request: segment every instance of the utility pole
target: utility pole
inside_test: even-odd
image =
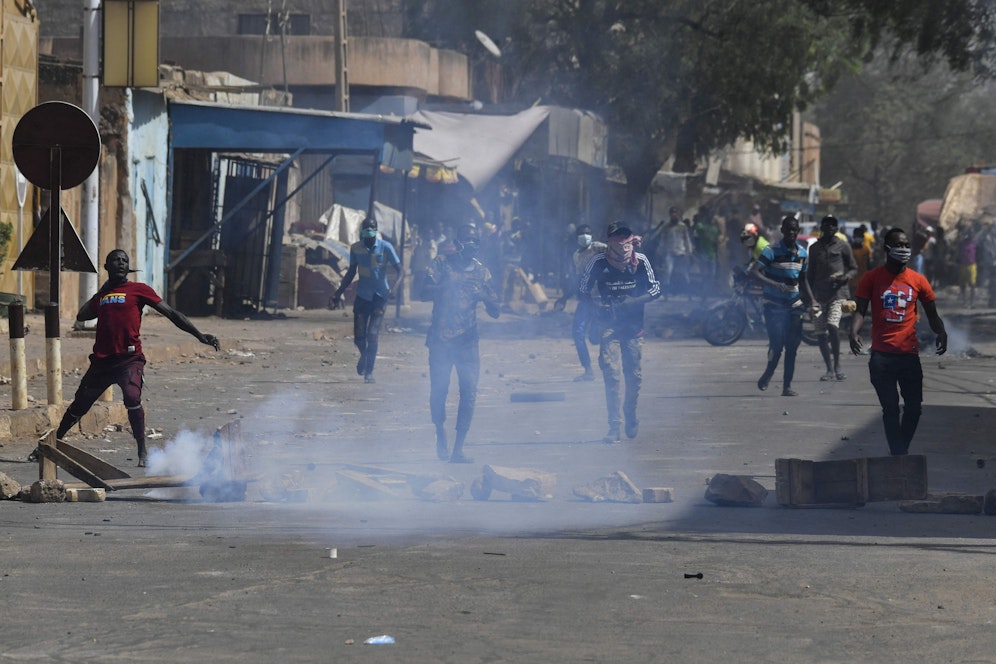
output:
[[[350,108],[347,57],[348,51],[347,0],[336,0],[335,44],[336,88],[336,105],[335,110],[339,112],[349,112]]]

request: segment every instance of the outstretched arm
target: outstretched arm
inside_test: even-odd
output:
[[[196,338],[202,343],[214,347],[215,350],[220,350],[220,344],[217,338],[213,335],[201,333],[196,327],[185,315],[169,306],[165,301],[161,301],[152,307],[166,317],[178,328],[190,334]]]

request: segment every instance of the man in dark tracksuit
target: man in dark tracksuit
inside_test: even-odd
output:
[[[463,454],[463,448],[474,412],[480,368],[476,306],[482,301],[489,316],[497,319],[500,314],[500,302],[495,292],[490,271],[475,258],[481,244],[479,232],[475,226],[465,225],[458,230],[454,244],[455,251],[437,256],[428,267],[421,296],[423,300],[433,302],[432,321],[427,334],[426,345],[429,351],[430,385],[430,412],[436,431],[437,457],[452,463],[469,463],[473,460]],[[454,446],[450,456],[444,426],[446,418],[445,409],[451,374],[454,366],[458,375],[459,399]]]
[[[642,379],[641,364],[641,351],[644,321],[644,305],[661,296],[661,290],[649,261],[645,255],[636,251],[640,241],[624,222],[612,222],[607,229],[608,246],[605,251],[591,259],[582,276],[579,288],[579,297],[585,301],[593,303],[593,290],[597,287],[599,295],[596,323],[599,327],[599,366],[602,371],[605,387],[609,429],[603,441],[610,444],[620,442],[620,427],[625,417],[625,433],[630,440],[638,435],[637,402]],[[620,373],[625,381],[625,393],[620,413]]]

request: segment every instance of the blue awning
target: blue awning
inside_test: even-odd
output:
[[[380,163],[407,172],[412,168],[412,142],[415,128],[427,126],[406,119],[381,116],[272,107],[244,106],[171,99],[169,105],[171,149],[205,149],[223,152],[286,153],[302,150],[311,153],[368,153],[381,155]]]

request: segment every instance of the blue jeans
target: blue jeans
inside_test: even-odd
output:
[[[906,455],[922,412],[922,389],[923,375],[919,356],[914,354],[900,354],[872,351],[869,362],[869,371],[871,382],[877,393],[882,409],[882,418],[891,455]],[[903,397],[903,409],[900,417],[899,396]]]
[[[374,295],[373,301],[360,298],[356,298],[354,304],[354,343],[360,351],[362,366],[357,368],[365,375],[373,374],[379,343],[379,335],[384,317],[386,304],[386,299]]]
[[[594,306],[584,300],[580,300],[575,311],[572,322],[572,334],[578,357],[582,366],[585,371],[590,371],[591,367],[591,360],[589,350],[587,344],[587,331],[595,312]]]
[[[793,378],[797,351],[802,339],[803,308],[783,306],[766,303],[764,307],[764,318],[769,341],[767,364],[764,374],[769,380],[774,373],[784,349],[785,358],[783,380],[783,389],[789,389]]]

